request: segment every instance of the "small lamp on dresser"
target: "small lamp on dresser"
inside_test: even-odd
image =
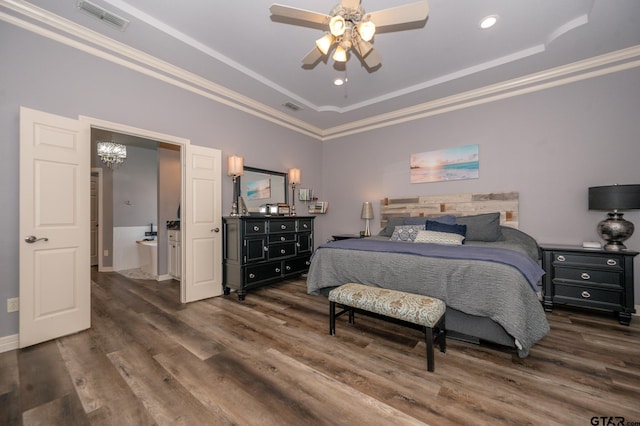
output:
[[[363,236],[366,237],[371,237],[370,226],[370,220],[374,218],[373,208],[370,202],[364,202],[362,206],[361,219],[365,219],[365,228]]]
[[[296,168],[292,168],[288,170],[288,177],[289,183],[292,188],[290,215],[295,216],[296,215],[295,204],[295,186],[301,183],[301,174],[300,169]]]
[[[236,182],[238,177],[243,175],[243,157],[234,155],[230,155],[232,156],[228,156],[228,176],[232,177],[233,181],[233,198],[231,216],[238,216],[238,198],[237,187]]]
[[[623,214],[620,210],[640,209],[640,184],[634,185],[616,185],[593,187],[588,188],[589,210],[602,210],[609,211],[608,218],[599,222],[597,229],[599,234],[608,243],[603,247],[607,250],[614,251],[625,250],[626,246],[622,243],[629,238],[634,232],[634,225],[623,218]]]

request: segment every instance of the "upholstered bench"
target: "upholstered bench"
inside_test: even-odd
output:
[[[347,283],[330,291],[328,298],[330,302],[330,336],[335,334],[335,319],[345,313],[349,313],[349,323],[355,323],[355,312],[373,313],[385,317],[392,318],[421,326],[425,333],[425,339],[427,347],[427,371],[434,371],[434,343],[438,341],[441,352],[446,352],[445,314],[446,306],[442,300],[422,295],[414,294],[393,290],[374,287],[355,283]],[[341,305],[344,309],[336,314],[336,304]]]

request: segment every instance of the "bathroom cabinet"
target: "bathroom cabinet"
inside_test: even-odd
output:
[[[244,300],[247,290],[300,275],[308,271],[313,250],[314,222],[315,217],[311,216],[232,216],[223,218],[223,255],[224,259],[223,278],[224,293],[229,294],[231,288],[237,290],[239,300]]]
[[[168,271],[169,275],[176,279],[180,280],[181,276],[181,235],[180,230],[168,230]]]

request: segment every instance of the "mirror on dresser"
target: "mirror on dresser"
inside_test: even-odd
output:
[[[249,214],[261,214],[260,207],[267,204],[272,205],[276,205],[279,203],[288,204],[288,176],[286,172],[280,172],[245,166],[243,169],[243,175],[237,178],[236,185],[236,193],[241,196],[245,204]]]

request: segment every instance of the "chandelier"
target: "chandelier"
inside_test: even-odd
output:
[[[118,143],[112,142],[97,142],[97,153],[100,158],[109,168],[114,169],[124,162],[124,159],[127,157],[126,146]]]

